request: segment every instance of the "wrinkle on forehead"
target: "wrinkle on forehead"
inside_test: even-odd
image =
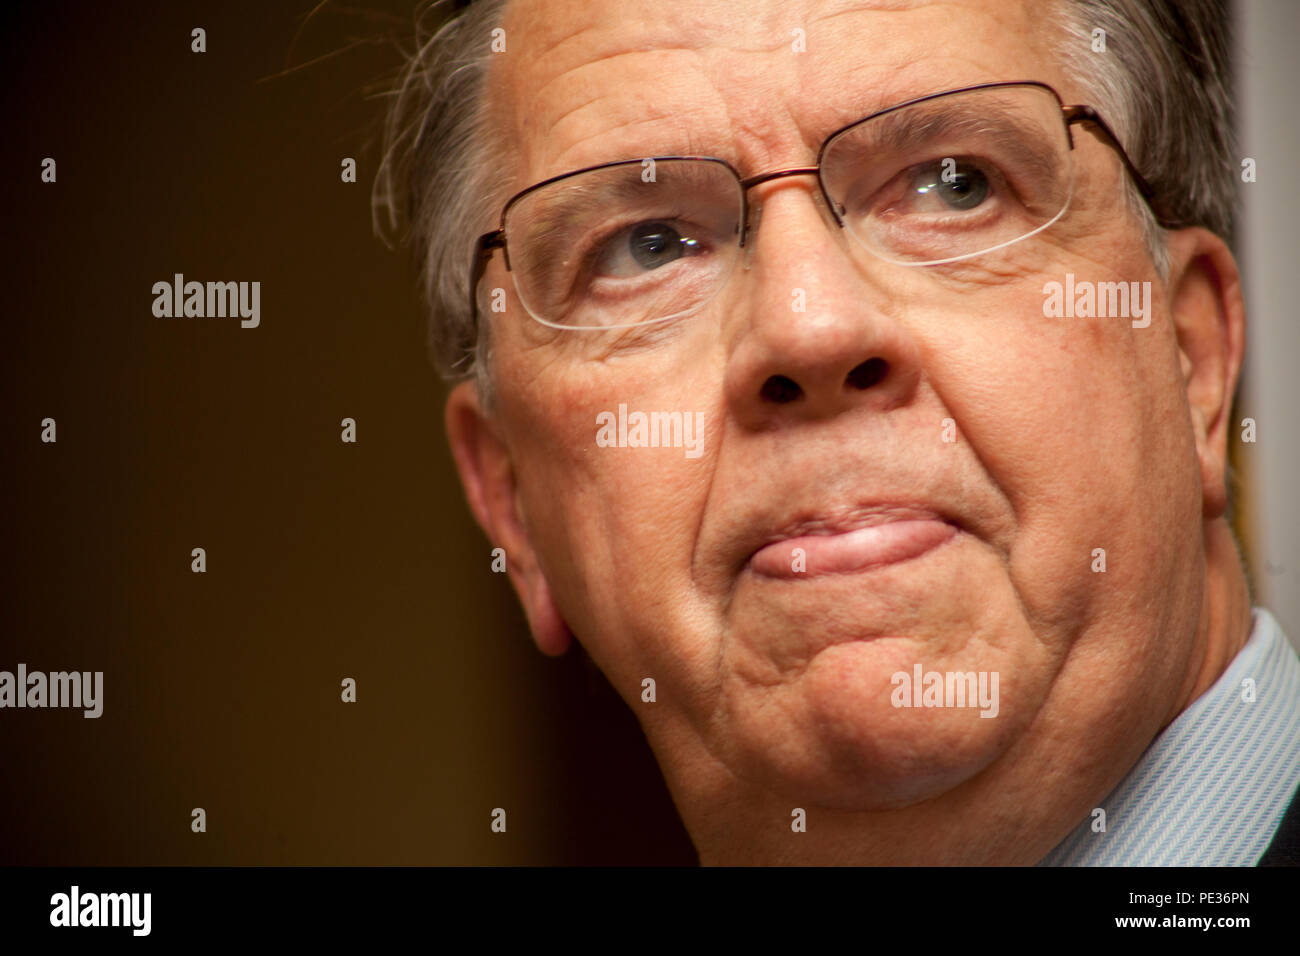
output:
[[[503,137],[502,168],[517,187],[586,165],[650,155],[697,154],[720,156],[748,174],[774,162],[808,162],[824,136],[872,111],[913,96],[990,80],[1044,79],[1041,55],[1031,55],[1033,33],[1051,25],[1034,26],[1032,6],[998,0],[936,2],[814,2],[722,0],[654,4],[631,0],[517,0],[506,8],[505,25],[509,52],[497,60],[488,89],[497,135]],[[805,29],[807,53],[791,51],[793,28]],[[855,15],[865,25],[852,27]]]

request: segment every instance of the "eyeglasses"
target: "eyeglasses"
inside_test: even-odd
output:
[[[1118,153],[1130,177],[1163,226],[1175,226],[1104,121],[1091,106],[1065,106],[1053,87],[1027,81],[984,84],[921,97],[877,112],[831,134],[821,146],[815,166],[780,169],[744,178],[724,159],[698,156],[662,156],[605,163],[556,176],[517,192],[504,206],[499,228],[478,238],[471,270],[470,305],[478,323],[477,289],[495,248],[501,248],[520,303],[537,322],[561,329],[615,329],[666,321],[694,313],[719,293],[750,236],[748,190],[761,183],[790,176],[815,175],[836,224],[871,255],[905,266],[930,266],[959,261],[1012,245],[1047,229],[1068,210],[1075,182],[1071,125],[1088,127]]]

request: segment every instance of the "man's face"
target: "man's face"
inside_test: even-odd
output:
[[[497,426],[513,462],[519,515],[559,613],[639,717],[674,790],[735,785],[839,810],[897,808],[996,777],[999,765],[1033,761],[1041,788],[1096,761],[1090,747],[1123,727],[1139,748],[1163,722],[1186,670],[1201,600],[1199,471],[1168,309],[1135,221],[1122,204],[1122,171],[1113,152],[1076,127],[1074,196],[1066,216],[1009,258],[992,255],[953,266],[908,268],[865,257],[827,217],[814,176],[774,180],[750,191],[762,211],[746,262],[701,312],[646,333],[552,331],[527,316],[498,254],[482,285],[507,289],[507,311],[491,315]],[[490,87],[507,193],[557,174],[605,161],[681,153],[725,157],[744,175],[812,163],[826,135],[885,106],[956,87],[1007,80],[1046,81],[1069,103],[1087,100],[1053,57],[1060,27],[1036,2],[896,3],[721,0],[680,4],[603,0],[515,2],[504,20],[508,52],[494,61]],[[1152,281],[1152,322],[1135,329],[1126,318],[1045,318],[1045,282]],[[628,411],[702,412],[702,450],[597,446],[598,415]],[[979,708],[896,707],[894,673],[997,672],[998,714],[981,718]],[[643,678],[656,681],[655,703],[642,701]]]

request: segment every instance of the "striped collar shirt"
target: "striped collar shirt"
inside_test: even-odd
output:
[[[1254,866],[1265,852],[1300,783],[1300,659],[1269,611],[1256,607],[1250,639],[1219,679],[1156,737],[1135,766],[1101,805],[1105,812],[1105,831],[1094,832],[1094,814],[1090,815],[1037,865],[1044,866]]]

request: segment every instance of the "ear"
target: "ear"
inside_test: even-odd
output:
[[[1222,239],[1203,228],[1190,228],[1173,233],[1169,238],[1170,266],[1168,294],[1201,470],[1204,518],[1218,518],[1225,512],[1227,497],[1226,468],[1228,436],[1233,432],[1232,403],[1243,362],[1245,342],[1245,311],[1239,274],[1234,258]]]
[[[478,522],[494,545],[505,550],[507,572],[525,611],[534,639],[542,653],[557,656],[566,652],[573,636],[561,615],[529,539],[527,528],[518,505],[518,493],[512,459],[494,419],[482,410],[473,382],[464,382],[454,387],[449,397],[445,413],[445,422],[451,448],[469,504]]]

